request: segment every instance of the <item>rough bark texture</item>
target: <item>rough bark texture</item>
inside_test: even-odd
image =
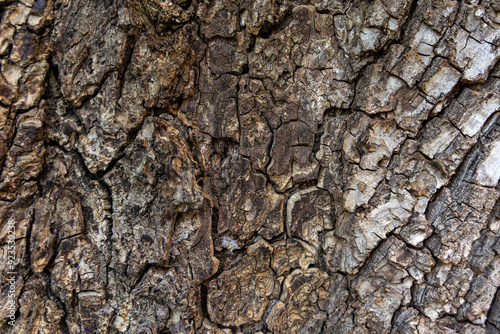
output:
[[[45,0],[0,0],[0,333],[312,333],[500,333],[500,64],[500,2],[494,0]],[[16,230],[16,325],[8,325],[8,225]]]

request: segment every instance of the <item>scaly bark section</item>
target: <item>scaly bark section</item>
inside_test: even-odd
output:
[[[500,333],[500,192],[500,64],[500,7],[497,1],[409,0],[213,0],[105,0],[0,0],[0,288],[0,333],[382,333]],[[8,271],[15,272],[16,325],[8,325]],[[11,225],[16,227],[16,270],[8,268],[8,232]]]

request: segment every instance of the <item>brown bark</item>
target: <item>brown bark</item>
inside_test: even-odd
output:
[[[494,0],[210,0],[0,0],[0,304],[0,333],[500,333],[500,64],[500,4]]]

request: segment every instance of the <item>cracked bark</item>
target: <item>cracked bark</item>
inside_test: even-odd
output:
[[[500,6],[497,1],[385,0],[268,0],[260,1],[236,0],[105,0],[0,0],[0,333],[500,333]],[[16,231],[15,326],[9,325],[8,234],[13,223]]]

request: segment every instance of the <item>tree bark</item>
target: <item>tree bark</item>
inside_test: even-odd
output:
[[[500,3],[495,0],[101,0],[0,0],[1,19],[0,30],[0,333],[414,333],[500,333],[500,64]]]

